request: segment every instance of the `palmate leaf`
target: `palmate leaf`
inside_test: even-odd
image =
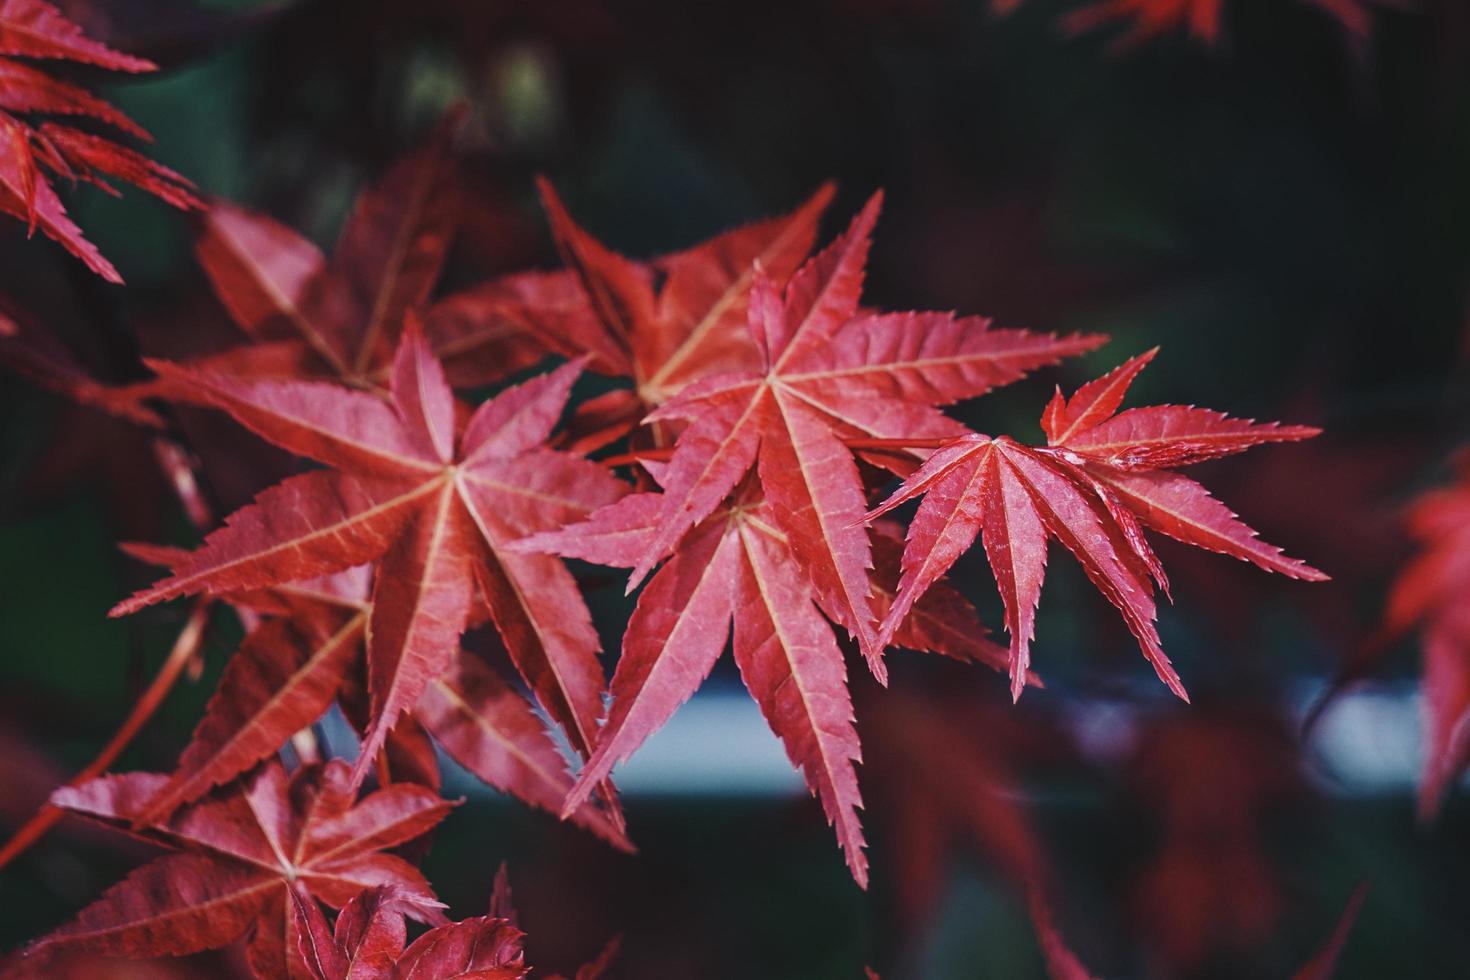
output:
[[[392,884],[363,891],[343,908],[330,927],[317,902],[293,892],[301,954],[314,980],[448,980],[459,977],[481,980],[518,980],[529,975],[518,918],[511,905],[504,864],[498,872],[488,914],[434,927],[406,947],[406,918],[422,917],[422,899]],[[577,970],[575,980],[596,980],[604,974],[619,950],[617,937],[597,957]],[[559,974],[551,974],[548,980],[566,980]]]
[[[438,925],[406,947],[405,918],[422,914],[416,897],[390,885],[362,892],[339,913],[334,927],[328,926],[316,902],[293,892],[299,951],[312,980],[448,980],[459,977],[481,980],[520,980],[528,975],[522,945],[523,933],[505,918],[493,915]]]
[[[151,801],[142,819],[148,823],[167,818],[180,806],[202,797],[215,786],[225,784],[272,755],[298,731],[317,720],[330,705],[349,665],[359,653],[367,618],[365,614],[335,616],[326,613],[266,621],[248,635],[227,666],[201,720],[169,780]]]
[[[0,210],[41,230],[108,281],[122,282],[118,272],[71,220],[48,179],[47,172],[69,180],[92,183],[113,194],[118,193],[106,182],[110,177],[132,184],[183,210],[201,206],[191,183],[176,172],[113,140],[57,123],[31,123],[31,114],[90,118],[143,140],[150,139],[146,131],[113,106],[80,87],[54,79],[44,71],[12,60],[11,57],[69,60],[116,71],[141,72],[156,70],[154,63],[117,52],[87,37],[55,7],[40,0],[0,0]]]
[[[424,788],[400,783],[356,800],[346,763],[302,767],[288,777],[278,762],[272,760],[243,782],[178,811],[165,824],[136,826],[143,808],[167,778],[145,773],[108,776],[55,792],[52,803],[77,814],[127,828],[170,849],[170,853],[137,870],[80,913],[76,920],[39,941],[38,950],[62,946],[133,958],[182,954],[220,947],[248,934],[248,960],[255,975],[267,979],[310,977],[298,950],[292,892],[340,908],[366,889],[389,884],[413,899],[414,916],[430,924],[445,921],[428,883],[410,863],[383,852],[420,836],[438,824],[453,806]]]
[[[865,843],[856,811],[860,801],[854,764],[860,757],[842,653],[830,628],[813,605],[811,591],[780,532],[772,526],[768,507],[749,501],[718,512],[703,523],[644,589],[624,635],[622,655],[611,685],[612,704],[596,750],[565,804],[571,809],[687,700],[709,674],[733,630],[734,657],[749,690],[833,823],[855,880],[866,887]],[[518,548],[555,548],[562,553],[614,565],[630,565],[638,551],[617,546],[656,532],[657,494],[637,494],[597,513],[587,525],[526,540]]]
[[[860,524],[865,501],[855,460],[844,440],[950,438],[964,429],[932,407],[971,397],[1102,342],[1097,336],[1056,337],[1017,330],[993,330],[984,318],[921,313],[857,314],[870,235],[881,199],[875,196],[839,239],[801,268],[781,291],[757,269],[754,275],[748,323],[763,365],[760,370],[716,375],[692,384],[648,417],[649,423],[672,419],[685,423],[662,479],[664,490],[657,532],[634,568],[630,589],[676,547],[686,532],[708,516],[752,469],[756,470],[774,522],[809,573],[820,608],[856,638],[876,678],[887,677],[869,598],[870,544]]]
[[[575,223],[549,181],[541,180],[539,187],[555,238],[595,317],[590,325],[584,320],[545,321],[532,337],[549,352],[571,357],[589,354],[592,369],[627,378],[633,390],[617,390],[583,407],[573,425],[584,448],[594,448],[631,432],[645,414],[700,378],[724,372],[759,369],[759,356],[746,322],[755,268],[783,285],[807,257],[816,241],[818,224],[835,190],[826,184],[793,213],[733,229],[685,250],[642,263],[615,254]]]
[[[292,897],[300,953],[313,980],[369,980],[390,976],[395,961],[405,947],[407,935],[405,916],[415,912],[415,896],[390,886],[379,886],[360,893],[341,910],[334,927],[329,927],[318,904],[293,892]]]
[[[593,462],[544,448],[579,368],[572,364],[508,390],[478,408],[461,430],[444,373],[417,329],[410,327],[400,344],[391,383],[391,404],[369,394],[322,383],[241,380],[159,363],[155,369],[172,384],[191,388],[196,398],[214,403],[269,441],[332,467],[291,478],[260,495],[254,504],[235,514],[168,578],[117,607],[116,615],[179,595],[264,589],[372,562],[378,566],[366,628],[371,719],[352,779],[360,783],[395,723],[449,667],[478,589],[519,671],[580,753],[592,753],[603,682],[596,635],[575,583],[557,558],[508,552],[511,540],[578,520],[620,496],[627,487]]]
[[[195,252],[219,299],[250,344],[200,358],[192,366],[242,377],[325,378],[367,388],[386,388],[405,313],[422,309],[425,336],[453,386],[472,387],[495,382],[542,359],[544,349],[527,339],[537,329],[577,329],[563,325],[594,322],[591,312],[570,273],[523,273],[503,277],[429,303],[459,219],[458,166],[452,150],[458,117],[450,116],[422,149],[403,158],[359,196],[329,258],[308,239],[277,221],[225,201],[212,202],[202,221]],[[138,386],[139,395],[188,396],[163,381]]]
[[[1079,561],[1093,583],[1119,611],[1160,678],[1179,696],[1188,700],[1184,687],[1162,649],[1155,626],[1154,586],[1167,587],[1163,569],[1142,533],[1144,526],[1188,544],[1247,560],[1267,570],[1310,581],[1324,580],[1326,575],[1266,544],[1195,481],[1165,469],[1240,452],[1255,445],[1308,438],[1318,429],[1254,423],[1187,406],[1160,406],[1117,412],[1128,386],[1153,356],[1152,350],[1080,389],[1070,400],[1057,393],[1042,418],[1050,445],[1044,448],[1025,447],[1005,436],[965,435],[937,450],[870,518],[879,516],[916,497],[924,497],[909,528],[899,591],[879,631],[880,643],[890,638],[908,614],[909,606],[980,537],[1003,601],[1006,628],[1011,637],[1010,667],[1013,697],[1019,697],[1029,664],[1035,612],[1045,571],[1047,539],[1057,538]]]
[[[370,570],[363,567],[323,578],[225,598],[267,619],[247,635],[230,660],[177,767],[138,819],[144,823],[157,822],[273,755],[295,733],[318,720],[336,697],[341,701],[364,669],[366,626],[370,618]],[[557,745],[527,700],[479,657],[459,648],[446,671],[430,683],[410,714],[386,742],[393,780],[415,782],[438,789],[438,767],[428,736],[464,768],[495,789],[556,814],[573,783]],[[623,850],[633,849],[616,820],[590,802],[571,815],[570,820]],[[365,697],[359,710],[346,710],[348,720],[365,729],[371,717]]]
[[[700,686],[729,641],[745,684],[833,824],[855,880],[866,885],[867,870],[862,829],[856,812],[861,805],[854,765],[861,758],[842,652],[828,622],[819,614],[812,589],[785,534],[775,524],[771,509],[749,480],[743,491],[696,527],[643,588],[624,635],[622,655],[611,683],[611,705],[596,748],[567,799],[564,812],[572,812],[616,765],[630,757]],[[614,567],[631,567],[657,532],[663,505],[660,494],[639,492],[597,511],[586,522],[528,538],[512,546],[513,550],[548,551]],[[917,609],[910,625],[895,640],[903,645],[1002,668],[1004,651],[984,639],[977,614],[961,596],[941,584]],[[878,580],[891,589],[897,579],[896,548],[881,547]]]
[[[940,654],[963,663],[980,663],[1000,672],[1007,670],[1008,656],[1006,648],[991,640],[975,609],[963,595],[946,581],[940,580],[920,599],[893,637],[893,644],[909,650]],[[896,596],[901,575],[903,528],[895,522],[880,520],[873,526],[873,605],[875,614],[881,618],[886,614]],[[1040,679],[1032,673],[1027,682],[1040,686]]]
[[[341,232],[330,261],[308,240],[273,220],[220,201],[207,213],[195,251],[219,298],[242,331],[256,341],[295,342],[307,374],[385,382],[396,335],[406,312],[424,303],[437,279],[454,230],[457,212],[455,165],[451,151],[453,119],[443,124],[425,149],[397,163],[378,183],[359,196]],[[216,369],[242,375],[237,357],[216,356]]]

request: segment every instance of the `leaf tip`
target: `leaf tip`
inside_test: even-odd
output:
[[[867,658],[869,669],[876,682],[882,687],[887,688],[889,684],[888,670],[880,652]]]
[[[586,777],[591,770],[587,769],[567,793],[559,813],[559,819],[566,821],[571,819],[588,799],[595,783]]]

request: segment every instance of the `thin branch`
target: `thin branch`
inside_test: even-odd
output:
[[[74,786],[100,775],[118,758],[160,706],[201,646],[208,619],[209,601],[200,601],[195,606],[158,673],[119,729],[95,758],[66,784]],[[42,806],[10,839],[0,850],[0,870],[6,866],[40,839],[61,819],[62,811],[48,803]]]

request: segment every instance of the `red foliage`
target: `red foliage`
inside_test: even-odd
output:
[[[1125,50],[1170,32],[1183,32],[1204,44],[1215,45],[1223,41],[1226,0],[1093,0],[1064,16],[1063,25],[1068,32],[1081,33],[1122,24],[1122,33],[1113,44],[1116,50]],[[1333,19],[1354,42],[1361,43],[1371,32],[1371,10],[1375,0],[1301,0],[1316,7]],[[1006,13],[1020,4],[1020,0],[993,0],[993,8]]]
[[[566,270],[517,273],[432,299],[458,221],[453,121],[361,195],[330,257],[277,221],[216,200],[202,219],[196,255],[245,342],[198,356],[146,361],[156,378],[120,388],[99,383],[28,325],[0,319],[0,355],[76,402],[161,433],[178,404],[216,408],[265,441],[315,465],[265,489],[189,552],[138,544],[128,551],[171,574],[113,609],[116,616],[185,595],[232,606],[248,629],[172,774],[110,776],[56,792],[56,806],[122,826],[173,851],[140,869],[35,948],[38,956],[79,949],[126,957],[189,954],[245,938],[256,975],[300,978],[523,977],[528,969],[502,880],[487,916],[451,923],[412,863],[452,804],[440,799],[436,746],[488,784],[630,850],[610,775],[700,687],[729,642],[742,680],[831,823],[855,881],[869,882],[857,765],[861,760],[843,634],[885,686],[889,645],[1009,671],[1013,698],[1030,682],[1030,650],[1049,537],[1062,541],[1123,616],[1161,678],[1184,696],[1154,629],[1154,589],[1168,584],[1143,528],[1308,581],[1326,577],[1266,544],[1178,467],[1317,431],[1251,422],[1184,405],[1118,410],[1150,351],[1045,409],[1045,448],[974,434],[941,410],[1100,345],[1105,337],[1027,332],[948,312],[882,312],[862,305],[866,261],[882,197],[875,195],[834,243],[812,255],[830,185],[792,212],[647,261],[619,256],[576,225],[548,183],[541,193]],[[974,743],[971,714],[944,714],[907,694],[875,710],[875,771],[901,790],[900,834],[920,851],[902,872],[913,906],[926,900],[952,843],[977,843],[1029,900],[1047,963],[1057,976],[1088,975],[1051,926],[1043,849],[1021,806],[1002,794],[1012,770],[996,745]],[[610,684],[585,598],[562,557],[632,570],[628,590],[642,585]],[[1009,651],[989,640],[976,609],[942,577],[979,535],[1002,597]],[[170,195],[146,160],[48,124],[33,133],[62,158]],[[335,703],[363,739],[355,762],[313,760],[309,728]],[[514,683],[462,644],[465,632],[491,625],[519,677]],[[616,390],[576,405],[555,437],[583,368],[610,378]],[[468,392],[538,366],[550,356],[567,362],[471,405]],[[584,762],[574,779],[533,699]],[[883,513],[924,494],[906,537]],[[41,19],[105,65],[132,64]],[[126,120],[72,92],[76,109],[126,128]],[[896,475],[904,484],[875,511],[871,487]],[[640,463],[639,491],[612,474],[613,462]],[[583,455],[621,441],[628,451],[599,463]],[[170,475],[182,485],[195,475],[179,453]],[[289,743],[303,762],[289,775],[278,754]],[[409,943],[406,917],[435,927]],[[616,945],[576,975],[598,976]]]
[[[367,393],[311,382],[236,379],[209,371],[154,364],[165,380],[223,408],[243,424],[278,445],[333,467],[296,476],[260,495],[255,504],[235,514],[167,579],[116,608],[117,615],[178,595],[254,590],[342,571],[372,560],[379,564],[366,625],[371,718],[352,780],[359,785],[396,722],[446,670],[477,596],[488,606],[512,657],[538,697],[581,753],[590,755],[603,682],[595,633],[575,583],[556,559],[506,551],[513,540],[584,516],[621,495],[625,487],[596,464],[541,446],[557,420],[578,369],[573,364],[503,392],[458,424],[453,393],[414,321],[398,347],[388,404]]]
[[[630,433],[647,413],[695,381],[711,375],[758,368],[759,356],[746,322],[756,266],[782,286],[808,256],[816,240],[817,225],[834,192],[831,184],[819,189],[807,203],[787,217],[758,222],[718,236],[697,246],[645,263],[630,260],[608,249],[575,224],[549,182],[541,181],[540,188],[558,245],[583,289],[596,318],[591,325],[580,319],[549,321],[535,335],[547,352],[568,357],[589,355],[591,368],[629,379],[634,390],[619,390],[583,405],[574,424],[582,448],[592,449]],[[646,431],[655,445],[668,442],[665,427],[655,426]]]
[[[880,643],[893,635],[913,603],[980,535],[1005,606],[1005,623],[1011,638],[1010,671],[1013,697],[1019,698],[1029,666],[1035,613],[1045,572],[1047,539],[1056,538],[1077,558],[1096,587],[1116,606],[1160,678],[1185,701],[1185,688],[1162,649],[1155,626],[1154,586],[1169,589],[1163,568],[1143,535],[1144,526],[1190,545],[1226,554],[1293,577],[1319,581],[1327,576],[1262,541],[1198,483],[1170,469],[1243,451],[1258,444],[1307,438],[1319,430],[1256,423],[1189,406],[1156,406],[1118,411],[1129,385],[1155,353],[1151,350],[1079,389],[1069,400],[1058,390],[1041,419],[1049,441],[1046,448],[1025,447],[1005,436],[962,435],[938,449],[871,517],[879,516],[918,496],[925,496],[909,529],[899,591],[879,633]]]
[[[86,36],[56,8],[42,0],[3,0],[0,4],[0,57],[0,94],[0,210],[26,222],[32,231],[38,227],[106,280],[120,283],[123,279],[68,216],[45,171],[62,178],[90,183],[116,195],[107,178],[126,181],[175,206],[186,210],[201,205],[188,179],[116,141],[66,125],[50,122],[34,124],[25,118],[35,114],[93,119],[136,138],[150,140],[148,133],[117,109],[91,93],[12,58],[65,60],[133,74],[155,70],[154,63],[118,52]]]
[[[1426,747],[1419,797],[1419,812],[1424,819],[1434,817],[1447,790],[1470,764],[1470,603],[1465,598],[1470,595],[1470,456],[1461,455],[1455,484],[1425,493],[1412,504],[1405,517],[1406,530],[1421,550],[1400,572],[1391,590],[1375,650],[1417,627],[1421,631],[1423,651],[1424,739]]]
[[[425,338],[454,386],[465,387],[493,383],[538,361],[540,351],[526,340],[529,331],[567,329],[592,318],[570,274],[530,272],[496,279],[428,305],[459,221],[459,172],[451,149],[459,121],[452,115],[423,149],[401,160],[358,198],[329,259],[307,239],[270,218],[220,200],[207,210],[195,252],[217,295],[249,343],[196,360],[193,365],[237,377],[331,378],[353,386],[380,390],[387,387],[406,312],[421,309]],[[139,387],[137,395],[187,396],[188,392],[153,385]]]
[[[305,976],[296,943],[296,915],[291,894],[341,907],[366,888],[392,884],[417,901],[415,916],[428,923],[445,921],[428,883],[410,863],[383,851],[422,835],[444,818],[452,805],[426,789],[405,784],[387,787],[356,801],[345,762],[301,767],[289,777],[274,760],[243,782],[218,795],[183,808],[165,822],[144,821],[144,808],[165,782],[165,777],[140,773],[105,777],[55,793],[52,802],[70,811],[128,828],[171,849],[170,853],[138,869],[78,915],[76,920],[42,940],[39,947],[65,946],[130,957],[177,955],[223,946],[248,933],[250,966],[261,977]]]
[[[1224,713],[1205,707],[1150,721],[1139,730],[1130,774],[1136,797],[1156,815],[1161,833],[1157,848],[1136,877],[1132,903],[1135,919],[1155,959],[1170,973],[1188,974],[1219,951],[1249,951],[1264,945],[1278,927],[1286,902],[1280,871],[1265,844],[1270,819],[1305,799],[1305,788],[1290,735],[1276,718],[1267,712]]]

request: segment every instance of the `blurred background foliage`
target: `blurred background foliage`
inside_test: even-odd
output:
[[[955,665],[899,658],[894,688],[949,697],[956,751],[1000,754],[1057,869],[1059,922],[1084,960],[1106,976],[1286,977],[1324,938],[1357,879],[1374,884],[1341,977],[1470,976],[1468,807],[1454,799],[1436,828],[1415,827],[1409,783],[1364,787],[1339,778],[1296,736],[1301,707],[1369,629],[1403,547],[1392,523],[1397,505],[1436,478],[1467,425],[1466,306],[1470,249],[1470,13],[1454,0],[1411,0],[1375,11],[1372,37],[1358,44],[1314,4],[1289,0],[1228,0],[1225,39],[1215,47],[1170,35],[1119,55],[1101,34],[1068,38],[1056,24],[1067,4],[1032,0],[1002,19],[980,0],[829,0],[690,4],[658,0],[300,0],[294,3],[80,0],[61,5],[95,34],[165,64],[159,76],[113,84],[105,92],[158,137],[154,155],[215,195],[252,205],[328,244],[356,192],[457,102],[471,108],[464,142],[470,189],[446,287],[556,259],[533,197],[532,175],[551,174],[592,232],[630,255],[672,251],[734,224],[787,209],[828,177],[841,182],[832,227],[878,186],[889,194],[871,265],[869,302],[891,308],[951,308],[1037,329],[1107,331],[1104,350],[959,409],[973,427],[1032,440],[1052,384],[1072,385],[1154,344],[1164,352],[1139,384],[1135,403],[1175,400],[1325,427],[1321,440],[1213,465],[1203,479],[1268,538],[1335,575],[1327,587],[1271,579],[1228,560],[1163,546],[1180,602],[1164,612],[1164,640],[1197,698],[1193,710],[1171,702],[1073,566],[1058,560],[1038,626],[1038,663],[1050,687],[1008,710],[1002,681]],[[483,907],[497,863],[507,859],[536,962],[567,969],[623,931],[622,976],[857,977],[866,963],[897,977],[1039,977],[1042,963],[1023,907],[983,847],[944,852],[935,899],[917,913],[904,888],[913,857],[876,765],[864,777],[877,858],[871,897],[851,885],[814,803],[780,795],[633,795],[627,809],[642,855],[626,859],[524,808],[477,796],[440,831],[426,871],[460,915]],[[161,659],[187,611],[177,604],[125,622],[104,611],[139,581],[114,548],[129,536],[188,541],[181,516],[160,527],[119,499],[150,492],[124,433],[6,376],[0,391],[0,819],[13,826],[106,739]],[[111,381],[133,376],[136,352],[206,336],[225,322],[191,256],[189,220],[136,193],[117,200],[79,189],[67,203],[130,285],[110,288],[12,222],[0,230],[0,290],[42,318]],[[61,921],[132,862],[100,836],[68,826],[0,876],[0,947],[9,949]],[[125,769],[171,765],[239,631],[219,614],[198,682],[184,684],[121,762]],[[1234,844],[1202,834],[1193,871],[1177,813],[1190,802],[1248,808],[1253,828]],[[629,607],[612,581],[593,581],[592,607],[612,651]],[[1228,781],[1228,768],[1258,749],[1288,792]],[[883,694],[856,682],[863,742],[880,755]],[[972,555],[955,578],[998,624],[988,573]],[[1409,644],[1388,662],[1388,681],[1416,672]]]

